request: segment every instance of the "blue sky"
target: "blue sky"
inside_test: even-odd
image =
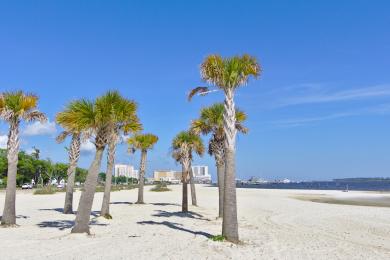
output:
[[[71,100],[83,97],[94,98],[109,89],[116,89],[139,104],[139,112],[145,131],[157,134],[161,139],[149,156],[148,175],[155,169],[179,168],[169,156],[170,142],[176,133],[187,128],[191,119],[197,118],[200,108],[222,100],[224,96],[219,92],[187,102],[186,95],[191,88],[200,85],[199,65],[208,54],[218,53],[224,56],[246,53],[256,56],[262,65],[263,73],[259,79],[238,90],[236,100],[238,106],[248,113],[249,134],[237,138],[237,176],[242,179],[255,175],[268,179],[289,178],[296,180],[321,180],[344,177],[362,176],[366,177],[381,176],[390,177],[390,35],[388,31],[390,4],[386,1],[241,1],[7,1],[0,1],[0,91],[21,89],[40,95],[40,109],[48,114],[51,124],[23,126],[22,148],[28,150],[35,145],[41,149],[43,157],[50,157],[54,160],[66,162],[65,144],[57,145],[54,139],[61,129],[53,123],[54,116]],[[127,155],[125,144],[118,148],[117,162],[138,164],[139,156]],[[213,160],[206,154],[203,158],[196,158],[195,163],[209,164],[211,173],[215,173]],[[92,157],[87,146],[80,161],[81,166],[88,167]],[[7,125],[0,123],[0,146],[7,131]]]

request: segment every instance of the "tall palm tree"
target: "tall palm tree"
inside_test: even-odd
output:
[[[142,127],[136,114],[137,104],[133,101],[127,99],[123,97],[116,91],[109,92],[110,96],[110,103],[107,105],[111,105],[110,135],[108,141],[107,164],[104,195],[100,214],[104,217],[110,219],[112,218],[109,211],[112,176],[113,171],[116,147],[120,139],[121,133],[127,134],[136,132],[142,130]]]
[[[56,139],[58,143],[62,143],[68,136],[71,136],[71,141],[70,145],[68,149],[69,165],[67,172],[67,179],[66,192],[64,206],[64,214],[73,214],[73,193],[76,170],[80,154],[81,138],[85,139],[89,129],[82,129],[87,126],[78,119],[82,119],[83,114],[80,111],[82,105],[83,107],[83,101],[78,100],[72,102],[68,104],[64,111],[58,113],[56,117],[56,122],[60,125],[65,129]]]
[[[209,141],[209,145],[208,150],[209,154],[214,156],[216,162],[217,172],[218,185],[219,197],[219,217],[223,217],[223,197],[224,189],[225,149],[224,150],[225,135],[223,129],[223,123],[224,103],[216,103],[211,106],[202,109],[200,113],[200,117],[197,119],[192,121],[191,126],[191,130],[196,134],[200,134],[207,135],[211,133],[212,135]],[[243,133],[247,133],[248,129],[241,124],[246,120],[246,114],[240,110],[236,109],[236,130]]]
[[[151,134],[137,134],[127,140],[129,146],[129,150],[131,153],[135,153],[137,149],[141,151],[141,159],[139,173],[139,183],[137,204],[144,204],[144,180],[146,165],[147,154],[148,150],[152,149],[155,144],[157,143],[158,139],[159,138],[155,135]]]
[[[193,160],[193,152],[201,156],[203,155],[204,151],[204,146],[201,138],[197,135],[189,131],[182,131],[173,139],[172,144],[172,155],[175,160],[181,163],[182,167],[182,180],[183,188],[182,193],[183,191],[182,200],[182,212],[188,212],[188,182],[190,178],[190,172],[189,174],[192,158]]]
[[[66,129],[71,129],[76,122],[80,125],[82,129],[88,129],[89,133],[94,136],[94,143],[96,150],[94,158],[89,168],[85,183],[84,184],[84,190],[81,195],[74,226],[71,232],[74,233],[83,233],[85,232],[89,234],[89,223],[91,210],[97,182],[98,173],[100,169],[102,157],[110,132],[109,124],[110,120],[110,114],[109,107],[107,104],[107,96],[103,96],[94,101],[83,99],[79,100],[75,108],[77,117],[71,117],[67,121],[62,123],[62,126]]]
[[[7,183],[6,193],[3,214],[1,220],[1,224],[5,226],[11,226],[16,224],[16,212],[15,208],[16,198],[16,180],[19,146],[20,143],[19,138],[19,129],[21,121],[24,120],[28,122],[36,121],[45,122],[47,119],[44,113],[37,111],[38,97],[32,94],[27,94],[20,91],[16,91],[14,92],[5,92],[0,94],[0,118],[9,124],[9,129],[7,145],[7,158],[8,162]]]
[[[224,106],[225,107],[223,119],[224,123],[225,143],[225,180],[223,220],[222,229],[222,235],[228,240],[235,243],[239,241],[237,213],[235,167],[235,146],[237,129],[236,128],[236,119],[234,97],[235,92],[238,87],[246,85],[250,77],[258,77],[262,71],[256,58],[249,55],[236,56],[224,58],[219,55],[210,55],[204,61],[201,66],[201,76],[204,81],[223,91],[225,95]],[[189,98],[198,93],[203,95],[210,92],[209,87],[198,87],[190,91]]]

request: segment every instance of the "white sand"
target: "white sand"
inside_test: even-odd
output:
[[[204,235],[220,234],[221,220],[216,220],[217,206],[217,189],[197,185],[199,207],[189,207],[192,211],[199,214],[189,218],[176,213],[180,210],[181,186],[172,186],[172,192],[157,193],[146,191],[145,201],[152,204],[141,205],[127,204],[136,200],[136,190],[129,191],[113,192],[111,210],[114,219],[109,221],[99,218],[95,219],[97,225],[91,225],[94,236],[88,236],[83,234],[71,235],[70,230],[75,215],[65,215],[55,210],[63,207],[64,193],[59,193],[52,195],[32,195],[30,191],[17,193],[17,202],[18,228],[0,228],[0,259],[246,259],[390,259],[390,208],[326,204],[297,200],[290,197],[299,194],[327,194],[332,196],[380,196],[372,193],[354,192],[344,193],[337,191],[262,190],[252,189],[238,189],[240,235],[244,245],[235,245],[225,242],[213,242]],[[103,193],[97,193],[93,210],[99,211]],[[3,207],[4,191],[0,195],[0,211]],[[77,200],[80,194],[78,191],[75,196]]]

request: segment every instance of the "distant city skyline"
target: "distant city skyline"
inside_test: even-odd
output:
[[[34,145],[40,150],[42,159],[49,157],[54,161],[67,163],[68,157],[64,147],[70,143],[57,144],[54,138],[62,130],[54,121],[56,113],[72,100],[80,98],[95,98],[110,89],[117,89],[125,96],[136,101],[139,107],[138,113],[145,131],[158,135],[159,141],[148,154],[146,176],[152,176],[155,169],[181,169],[170,156],[172,138],[180,131],[188,129],[190,121],[198,117],[201,108],[224,100],[221,91],[214,92],[205,97],[197,96],[189,103],[186,98],[190,88],[205,85],[200,78],[199,66],[207,55],[217,53],[226,56],[248,53],[258,58],[263,70],[260,78],[237,90],[236,105],[249,115],[245,124],[249,129],[249,134],[237,136],[237,178],[244,179],[254,176],[270,180],[287,178],[293,180],[326,180],[351,177],[390,177],[390,35],[388,31],[390,2],[386,1],[242,1],[200,1],[189,2],[154,1],[142,2],[124,2],[119,5],[108,2],[98,2],[83,4],[78,1],[27,1],[23,3],[10,1],[1,4],[0,29],[0,91],[21,90],[39,95],[39,109],[48,115],[49,120],[46,124],[34,123],[21,126],[21,149],[29,152]],[[116,161],[133,165],[138,169],[140,153],[128,154],[126,144],[121,142],[116,153]],[[91,142],[82,145],[80,167],[88,168],[93,158],[94,146]],[[214,159],[206,153],[202,158],[195,157],[193,165],[207,165],[214,180],[216,171]],[[8,126],[0,121],[0,148],[6,147]],[[104,156],[101,172],[106,169]],[[209,137],[204,137],[206,148]]]

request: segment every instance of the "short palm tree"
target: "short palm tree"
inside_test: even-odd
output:
[[[219,55],[210,55],[204,61],[201,66],[201,76],[204,81],[223,91],[225,95],[224,105],[225,107],[223,119],[224,123],[225,143],[225,180],[223,220],[222,229],[222,235],[228,240],[235,243],[239,241],[237,213],[236,190],[235,158],[236,128],[236,119],[234,98],[235,90],[239,87],[247,84],[250,77],[258,77],[262,71],[256,58],[249,55],[236,56],[224,58]],[[197,87],[190,92],[189,99],[196,94],[207,94],[211,90],[207,87]]]
[[[136,153],[136,149],[141,151],[141,157],[139,173],[139,183],[137,204],[143,204],[144,202],[144,180],[146,165],[147,158],[147,154],[148,150],[152,149],[155,144],[157,143],[158,139],[159,138],[155,135],[151,134],[137,134],[127,140],[129,146],[128,150],[132,153]]]
[[[111,106],[110,135],[108,141],[107,164],[104,195],[100,214],[104,217],[110,219],[112,218],[109,211],[110,199],[111,186],[114,163],[115,157],[116,147],[121,138],[120,137],[121,133],[125,134],[134,133],[143,129],[136,114],[137,108],[137,104],[133,101],[125,98],[121,96],[119,92],[115,91],[111,91],[106,94],[107,96],[108,106]]]
[[[203,134],[205,135],[212,134],[212,135],[209,141],[209,148],[208,150],[209,154],[214,156],[216,162],[219,196],[219,217],[223,217],[223,204],[225,164],[225,148],[224,150],[225,135],[223,129],[223,123],[224,103],[216,103],[211,106],[202,109],[200,113],[200,117],[197,119],[192,121],[191,126],[191,131],[197,134]],[[246,120],[246,114],[240,110],[236,109],[236,129],[243,133],[247,133],[247,128],[242,125],[242,122]]]
[[[86,135],[89,129],[84,129],[81,127],[86,127],[86,125],[82,123],[83,114],[79,111],[83,109],[84,102],[81,100],[77,100],[68,104],[65,109],[57,114],[56,118],[56,122],[60,125],[65,129],[56,139],[58,143],[62,143],[68,136],[71,136],[71,141],[70,145],[68,149],[69,165],[67,172],[67,179],[66,192],[64,206],[64,214],[73,214],[73,193],[76,170],[80,154],[81,138],[85,139]]]
[[[182,182],[183,186],[182,205],[182,212],[188,212],[188,182],[190,178],[190,172],[191,162],[193,158],[193,152],[201,156],[203,155],[204,151],[204,146],[201,138],[197,135],[189,131],[182,131],[173,139],[172,144],[172,150],[173,148],[172,154],[173,158],[177,161],[182,165]]]
[[[1,220],[1,224],[5,226],[11,226],[16,224],[16,212],[15,208],[16,198],[16,179],[18,159],[19,147],[20,142],[19,139],[19,129],[21,121],[24,120],[28,122],[36,121],[45,122],[47,119],[43,113],[37,110],[38,97],[32,94],[27,94],[20,91],[13,92],[5,92],[0,94],[0,118],[9,124],[9,129],[7,147],[8,173],[7,174],[7,184],[5,201],[3,213]]]

